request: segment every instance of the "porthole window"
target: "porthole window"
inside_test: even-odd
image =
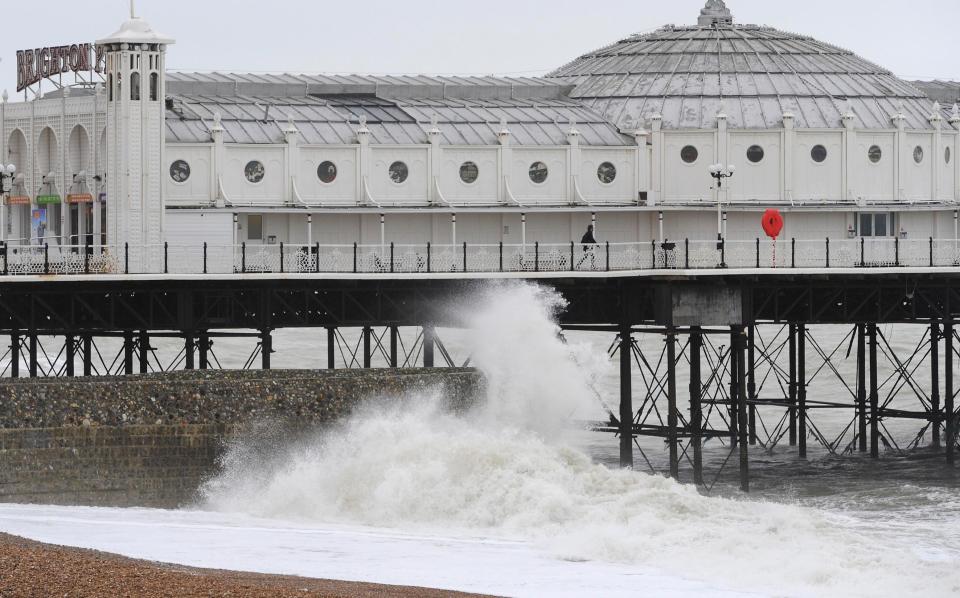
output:
[[[397,161],[390,166],[388,172],[391,181],[397,184],[402,184],[409,178],[409,170],[407,165],[403,162]]]
[[[946,147],[945,150],[945,160],[946,164],[949,164],[952,156],[950,147]]]
[[[915,163],[920,164],[923,162],[924,156],[924,150],[920,145],[914,148],[913,156]]]
[[[698,159],[699,153],[696,147],[689,145],[682,148],[681,153],[681,158],[685,163],[690,164],[695,163]]]
[[[874,145],[869,148],[868,153],[868,157],[870,161],[875,164],[880,162],[882,158],[882,150],[878,145]]]
[[[758,163],[762,161],[765,155],[764,149],[758,145],[754,145],[747,149],[747,157],[750,162],[754,163]]]
[[[604,162],[599,166],[597,174],[599,179],[602,184],[611,184],[615,181],[617,174],[616,166],[609,162]]]
[[[191,169],[188,163],[183,160],[175,160],[170,167],[170,175],[172,180],[177,183],[185,183],[190,177],[191,173]]]
[[[244,170],[245,177],[249,182],[254,184],[262,182],[265,177],[265,168],[261,161],[249,161]]]
[[[462,164],[459,170],[459,174],[461,181],[467,184],[475,183],[479,177],[479,167],[473,162],[469,161]]]
[[[318,167],[317,174],[320,181],[325,184],[333,183],[336,179],[337,175],[337,168],[335,164],[329,161],[323,161]]]
[[[826,148],[822,145],[815,145],[811,150],[811,157],[814,162],[818,163],[822,163],[826,160],[828,153]]]
[[[529,176],[532,182],[536,184],[542,184],[547,180],[549,173],[547,165],[542,162],[534,162],[529,169]]]

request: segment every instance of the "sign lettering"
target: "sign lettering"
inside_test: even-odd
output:
[[[86,43],[17,51],[17,91],[19,92],[45,79],[59,76],[65,73],[72,73],[76,74],[91,71],[102,74],[105,70],[105,50],[104,46]]]

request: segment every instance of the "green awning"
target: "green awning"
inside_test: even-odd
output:
[[[37,205],[57,205],[61,203],[61,197],[58,195],[38,195],[36,201]]]

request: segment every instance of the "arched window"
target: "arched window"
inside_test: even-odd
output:
[[[150,101],[158,101],[159,85],[159,75],[156,73],[150,73]]]
[[[114,99],[114,95],[113,76],[111,73],[108,77],[107,85],[108,87],[108,101],[112,102]]]
[[[141,78],[139,72],[134,72],[131,74],[130,95],[130,99],[133,101],[139,101],[141,98]]]

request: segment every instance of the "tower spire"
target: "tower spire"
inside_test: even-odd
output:
[[[725,25],[728,26],[733,24],[733,19],[732,14],[725,4],[724,0],[708,0],[705,6],[701,11],[698,21],[699,25],[705,27],[712,27]]]
[[[135,9],[135,0],[130,0],[130,15],[131,19],[135,19],[136,18]]]

